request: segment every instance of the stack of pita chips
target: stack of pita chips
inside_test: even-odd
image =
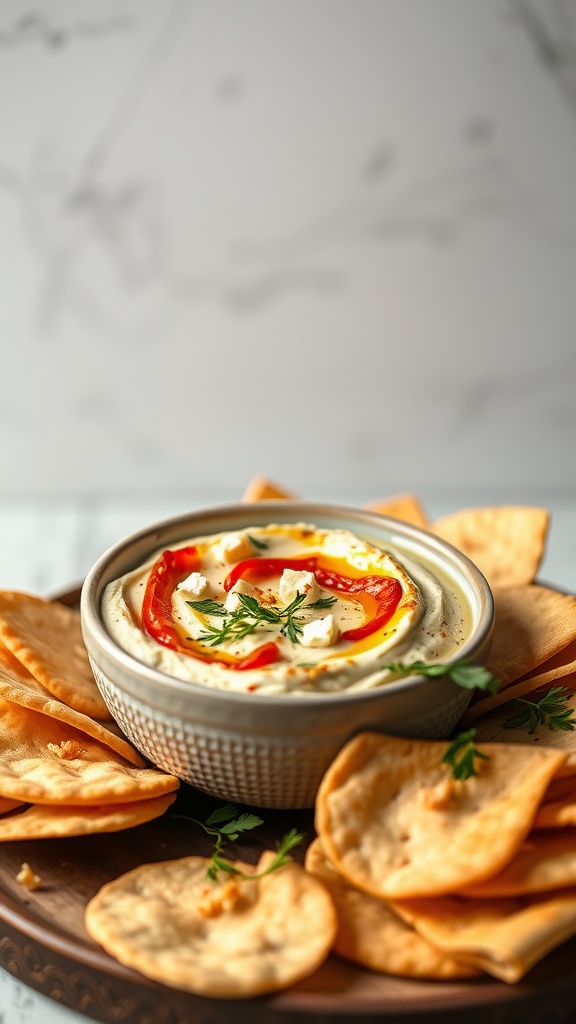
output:
[[[307,852],[306,867],[330,888],[340,921],[334,949],[344,957],[381,972],[414,977],[449,978],[485,972],[510,984],[518,981],[544,956],[576,932],[576,829],[565,823],[561,773],[567,754],[544,746],[498,743],[478,744],[477,775],[455,780],[444,760],[447,742],[409,740],[363,732],[347,744],[327,772],[318,795],[316,807],[317,838]],[[570,788],[567,803],[574,799]]]
[[[134,747],[124,738],[111,718],[94,680],[82,638],[78,611],[20,592],[0,591],[0,841],[56,837],[122,830],[160,816],[173,803],[179,779],[148,766]]]

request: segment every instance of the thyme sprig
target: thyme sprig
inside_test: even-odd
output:
[[[475,747],[474,740],[477,731],[473,728],[457,735],[447,749],[442,759],[442,763],[449,766],[455,779],[460,780],[465,780],[477,775],[475,759],[489,760],[488,756]]]
[[[228,803],[216,810],[203,822],[185,815],[176,816],[194,823],[215,839],[215,846],[206,872],[207,878],[215,882],[219,881],[219,872],[249,880],[256,880],[276,870],[290,862],[290,851],[303,840],[303,835],[292,829],[280,840],[274,857],[266,869],[258,873],[244,873],[221,855],[224,842],[234,842],[242,832],[249,831],[263,824],[263,820],[257,815],[248,812],[238,815],[238,808],[236,804]]]
[[[228,611],[222,603],[209,599],[186,602],[192,609],[205,615],[222,619],[221,625],[209,624],[198,638],[209,646],[217,646],[229,640],[240,640],[251,634],[262,624],[269,624],[277,627],[282,635],[295,644],[300,642],[302,631],[302,625],[306,620],[298,613],[306,601],[306,593],[300,593],[285,607],[262,606],[252,595],[237,593],[240,604],[234,611]],[[305,606],[310,610],[329,608],[335,603],[336,597],[324,597]]]
[[[429,677],[436,677],[447,676],[458,685],[466,689],[472,689],[476,688],[493,694],[499,689],[500,681],[488,669],[483,666],[470,663],[468,659],[463,659],[452,664],[432,663],[417,660],[411,663],[393,662],[382,666],[386,669],[400,675],[423,675]]]
[[[560,686],[554,686],[538,701],[531,701],[525,698],[514,698],[514,712],[503,724],[504,728],[509,729],[520,728],[528,724],[528,733],[533,734],[540,725],[547,725],[550,730],[557,729],[567,731],[573,731],[576,724],[574,720],[575,708],[565,706],[573,692]]]

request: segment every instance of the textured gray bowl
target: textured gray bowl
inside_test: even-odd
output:
[[[466,707],[471,694],[446,678],[407,677],[377,689],[351,693],[276,696],[226,692],[179,680],[146,665],[120,649],[105,631],[99,609],[105,585],[144,562],[157,548],[173,546],[192,537],[272,523],[312,523],[321,528],[347,529],[378,547],[393,547],[397,553],[427,566],[454,583],[469,608],[472,627],[457,655],[481,664],[489,650],[493,626],[493,600],[488,584],[478,569],[451,545],[413,526],[361,510],[310,502],[264,502],[216,507],[167,520],[129,536],[104,553],[87,575],[81,596],[82,630],[97,684],[112,715],[128,738],[150,761],[204,791],[223,799],[262,807],[295,808],[312,807],[321,777],[346,740],[363,729],[374,729],[399,735],[440,738],[448,736]]]

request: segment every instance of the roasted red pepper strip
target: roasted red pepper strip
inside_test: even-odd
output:
[[[384,626],[394,613],[402,597],[402,586],[395,577],[372,575],[355,578],[342,575],[331,571],[319,565],[317,555],[306,558],[252,558],[241,561],[233,568],[224,581],[224,588],[227,592],[241,578],[261,579],[282,573],[284,569],[290,569],[313,572],[318,583],[325,589],[351,595],[367,595],[374,600],[376,607],[375,612],[362,626],[344,631],[340,639],[354,641],[363,639]]]
[[[150,572],[145,592],[142,609],[142,627],[156,642],[182,653],[190,653],[178,634],[173,621],[171,603],[171,595],[178,583],[187,578],[190,573],[198,569],[200,565],[200,558],[196,547],[191,546],[180,549],[164,551],[154,564]]]
[[[265,643],[256,648],[244,658],[238,659],[224,653],[210,654],[201,652],[186,645],[175,627],[172,615],[171,596],[176,586],[192,572],[198,570],[202,563],[196,547],[190,546],[185,548],[164,551],[155,563],[150,572],[145,592],[142,609],[142,627],[157,642],[178,652],[195,657],[203,661],[218,661],[230,668],[240,671],[262,667],[279,659],[280,653],[278,646],[272,642]]]
[[[246,670],[260,668],[274,662],[280,658],[280,651],[276,643],[272,642],[268,642],[251,651],[248,655],[232,666],[234,668],[241,671]]]

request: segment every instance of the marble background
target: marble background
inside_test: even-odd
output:
[[[254,473],[269,474],[305,496],[372,499],[408,489],[424,495],[465,488],[482,500],[576,490],[572,451],[576,430],[576,11],[575,0],[115,0],[52,0],[42,3],[0,0],[0,328],[3,392],[0,408],[0,491],[7,498],[175,496],[187,501],[236,498]]]

